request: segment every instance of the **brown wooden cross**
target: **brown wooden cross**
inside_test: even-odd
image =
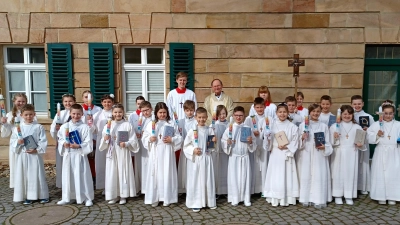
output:
[[[298,83],[297,79],[299,76],[299,66],[305,66],[305,60],[300,60],[299,58],[299,54],[294,54],[293,59],[294,60],[288,60],[288,67],[293,67],[293,76],[295,79],[295,97],[297,100],[297,91]]]

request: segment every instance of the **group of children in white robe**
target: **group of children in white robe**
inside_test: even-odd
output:
[[[65,108],[54,120],[50,131],[58,143],[57,151],[62,160],[56,163],[63,170],[57,174],[57,186],[62,186],[62,199],[56,204],[83,203],[87,206],[93,205],[94,194],[92,176],[87,156],[93,151],[93,139],[96,139],[96,188],[104,190],[105,197],[109,204],[125,204],[127,198],[137,196],[140,190],[145,195],[144,203],[157,207],[160,201],[165,206],[178,202],[178,193],[186,191],[186,206],[196,212],[205,207],[216,209],[216,195],[228,194],[228,201],[235,207],[241,202],[246,206],[251,206],[251,194],[261,193],[272,206],[296,204],[296,199],[305,206],[313,205],[320,209],[334,198],[336,204],[343,204],[343,196],[351,206],[359,188],[364,192],[370,191],[370,197],[382,204],[393,204],[400,199],[399,179],[398,174],[400,157],[397,140],[400,130],[400,123],[394,120],[394,105],[389,100],[382,104],[381,121],[373,123],[372,117],[367,139],[370,143],[377,145],[372,163],[371,176],[363,160],[369,157],[359,153],[367,150],[367,143],[353,143],[357,129],[364,129],[354,122],[355,115],[364,114],[361,96],[352,96],[352,106],[346,105],[341,106],[340,120],[329,128],[323,121],[324,113],[329,115],[331,100],[325,96],[321,97],[321,105],[313,104],[308,108],[309,114],[297,107],[295,98],[289,96],[285,102],[277,106],[261,97],[255,99],[250,116],[246,118],[244,108],[240,106],[235,107],[232,118],[226,119],[227,110],[223,105],[218,106],[211,126],[206,125],[207,111],[200,106],[194,113],[195,105],[194,101],[185,101],[184,108],[186,119],[172,121],[167,105],[162,102],[157,103],[153,117],[151,104],[141,99],[140,112],[125,121],[124,107],[120,104],[114,104],[113,96],[107,94],[101,99],[103,107],[86,121],[87,110],[77,103],[73,95],[64,95],[62,100]],[[43,126],[37,123],[33,105],[26,104],[26,96],[17,93],[13,100],[15,109],[2,119],[2,138],[12,134],[10,141],[10,187],[14,187],[14,201],[30,204],[35,200],[45,203],[49,201],[48,189],[45,177],[42,155],[48,146]],[[326,144],[316,147],[313,138],[315,132],[323,132]],[[25,149],[23,138],[33,136],[38,147],[34,149]],[[283,131],[288,140],[288,144],[280,145],[275,134]],[[245,141],[241,140],[241,128],[248,126],[252,131]],[[81,143],[73,142],[67,133],[78,131]],[[119,131],[128,132],[128,140],[117,143]],[[182,149],[177,170],[175,152]],[[266,114],[267,106],[275,106],[275,113]],[[171,130],[174,134],[164,137],[164,130]],[[308,114],[309,124],[301,119]],[[135,171],[131,155],[139,159],[135,159]],[[214,147],[208,147],[210,142],[215,142]],[[359,171],[363,174],[360,182]],[[214,134],[213,140],[207,139]]]

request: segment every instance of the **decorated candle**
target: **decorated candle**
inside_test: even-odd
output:
[[[215,123],[215,122],[217,119],[216,113],[217,109],[217,105],[216,107],[215,105],[214,110],[212,114],[212,127],[214,127]]]
[[[266,130],[269,130],[269,119],[267,115],[265,118]]]
[[[341,115],[341,110],[339,107],[337,111],[336,122],[336,132],[340,133],[340,129]]]
[[[231,116],[230,118],[228,134],[228,138],[231,139],[232,139],[233,124],[233,117]]]
[[[60,124],[60,115],[61,107],[60,103],[57,103],[57,120]]]
[[[19,140],[20,139],[22,139],[22,135],[20,125],[20,121],[19,117],[15,117],[15,124],[17,131]]]
[[[0,103],[1,115],[2,117],[6,117],[5,105],[4,100],[5,100],[3,96],[3,95],[0,94]]]
[[[111,124],[112,118],[113,117],[109,116],[107,121],[106,130],[106,134],[109,135],[110,135]],[[109,143],[108,139],[106,142],[107,143]]]
[[[143,118],[142,117],[142,111],[139,116],[138,125],[138,129],[139,133],[141,133],[142,123]]]
[[[384,131],[383,130],[383,113],[382,106],[379,107],[379,113],[378,111],[379,116],[379,120],[380,130]]]
[[[179,124],[179,121],[177,113],[175,109],[174,109],[173,113],[174,119],[177,125]]]
[[[67,122],[65,125],[65,141],[68,145],[69,141],[70,143],[69,138],[69,125]]]
[[[156,115],[152,114],[152,135],[155,136],[156,135],[155,132],[155,126],[156,128],[155,124],[156,126],[155,116]]]
[[[91,126],[93,121],[92,118],[91,106],[92,102],[92,97],[90,93],[88,93],[88,98],[87,96],[88,100],[87,104],[88,106],[88,113],[87,113],[89,116],[88,122],[87,120],[89,126]]]
[[[197,148],[198,146],[198,126],[196,123],[194,130],[193,129],[194,141],[194,147]]]
[[[309,131],[309,116],[305,116],[305,125],[304,129],[305,128],[304,130],[307,134]]]
[[[252,123],[253,125],[253,129],[256,130],[257,128],[257,121],[255,115],[254,115],[252,116],[251,117]]]

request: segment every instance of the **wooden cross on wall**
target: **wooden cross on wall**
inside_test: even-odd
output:
[[[299,66],[305,66],[305,60],[300,60],[299,58],[299,54],[294,54],[293,59],[294,60],[288,60],[288,67],[293,67],[293,76],[295,79],[295,97],[297,100],[297,91],[298,83],[297,79],[299,76]]]

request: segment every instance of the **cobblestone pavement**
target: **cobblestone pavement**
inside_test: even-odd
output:
[[[73,217],[62,224],[336,224],[400,224],[400,203],[394,206],[384,205],[378,205],[376,201],[372,201],[369,197],[363,196],[355,200],[355,206],[350,206],[344,205],[340,206],[330,203],[327,208],[320,210],[310,207],[304,207],[300,205],[285,207],[272,207],[262,198],[258,196],[252,197],[252,207],[246,207],[242,204],[236,207],[234,207],[227,203],[227,198],[221,198],[217,200],[218,207],[216,210],[206,209],[202,209],[200,213],[194,213],[185,206],[185,198],[179,197],[179,203],[173,204],[168,207],[159,206],[154,208],[149,205],[144,205],[143,200],[143,196],[133,198],[129,198],[127,204],[123,205],[116,204],[112,205],[108,205],[100,191],[96,191],[94,206],[88,207],[81,205],[71,204],[77,210]],[[35,203],[32,205],[26,206],[21,203],[14,203],[12,200],[13,190],[8,187],[8,178],[0,177],[0,225],[13,220],[13,216],[24,211],[30,210],[46,206],[60,207],[55,204],[61,198],[61,189],[55,188],[55,178],[48,178],[51,202],[46,204]],[[38,224],[34,222],[30,224]]]

